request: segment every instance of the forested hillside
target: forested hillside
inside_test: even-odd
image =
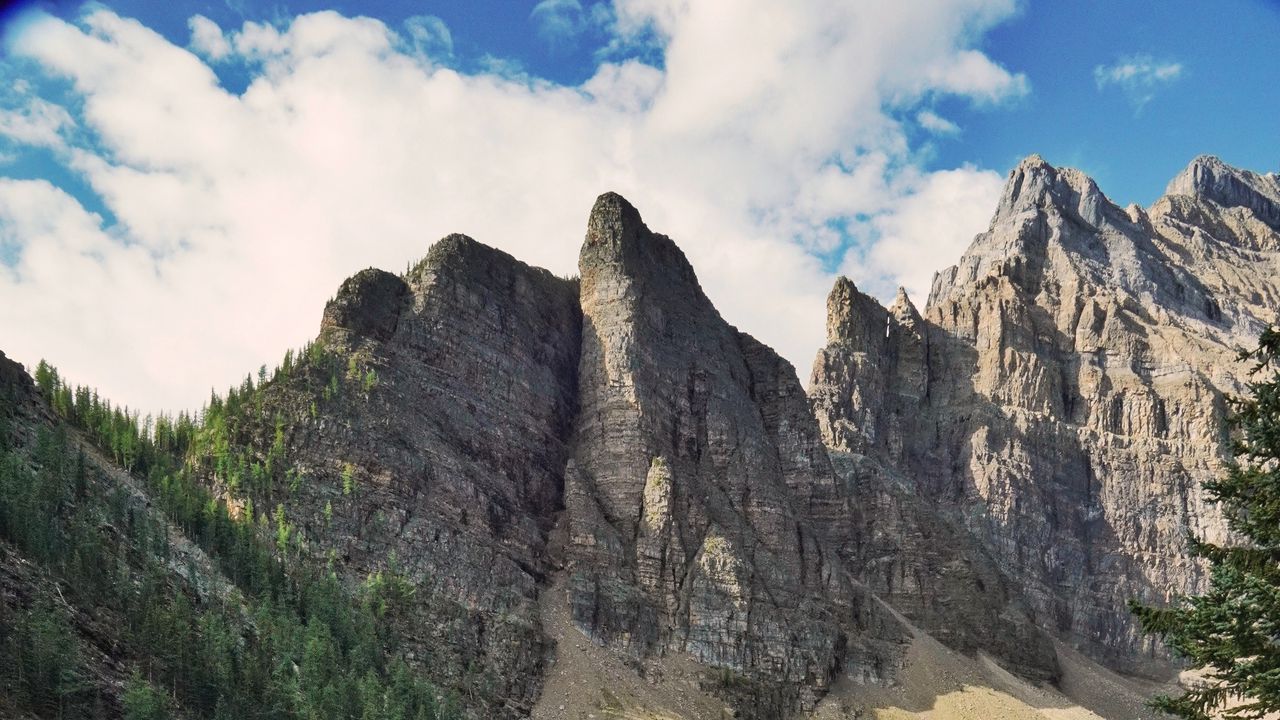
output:
[[[194,480],[193,464],[210,460],[227,464],[225,428],[252,393],[253,382],[214,401],[199,417],[142,419],[101,399],[91,389],[65,384],[55,370],[41,363],[34,386],[20,367],[0,356],[0,659],[0,715],[48,717],[209,718],[448,718],[455,702],[419,678],[400,657],[397,621],[402,605],[414,591],[392,570],[371,575],[357,587],[346,586],[332,570],[299,550],[279,510],[273,527],[252,510],[236,513]],[[251,478],[275,472],[269,467],[251,470]]]

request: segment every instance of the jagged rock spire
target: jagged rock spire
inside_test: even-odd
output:
[[[570,603],[575,624],[599,643],[623,648],[640,657],[673,651],[688,652],[703,661],[739,672],[749,683],[786,681],[822,688],[836,666],[873,669],[894,657],[900,629],[887,620],[879,637],[852,630],[841,621],[855,594],[828,539],[847,514],[815,421],[793,368],[772,350],[728,325],[706,298],[687,259],[669,238],[649,231],[633,206],[616,193],[605,193],[593,206],[580,258],[583,331],[573,463],[565,478],[565,503],[569,534]],[[796,607],[815,608],[804,617],[789,610]]]

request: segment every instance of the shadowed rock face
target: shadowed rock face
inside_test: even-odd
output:
[[[570,594],[574,622],[597,641],[625,649],[639,657],[666,651],[687,651],[704,662],[774,685],[785,682],[780,698],[758,695],[743,707],[752,716],[774,717],[799,694],[804,706],[807,689],[823,689],[836,671],[847,670],[860,677],[884,676],[896,654],[901,631],[850,580],[825,538],[844,503],[794,370],[774,352],[725,323],[702,292],[688,263],[669,238],[649,232],[636,210],[618,195],[606,194],[595,203],[580,260],[583,340],[579,374],[580,412],[575,426],[573,459],[566,476],[566,504],[569,524]]]
[[[837,474],[845,484],[848,504],[838,531],[841,557],[869,588],[916,624],[950,646],[966,652],[986,650],[1025,676],[1053,681],[1058,675],[1057,658],[1049,636],[1035,625],[1035,617],[1019,593],[1019,583],[1011,581],[980,542],[969,534],[959,508],[920,492],[915,472],[932,460],[927,451],[935,425],[925,415],[932,381],[929,372],[930,331],[902,291],[889,311],[841,277],[828,298],[828,343],[816,358],[809,392]]]
[[[1280,239],[1270,223],[1266,192],[1275,178],[1236,171],[1215,160],[1197,159],[1149,211],[1115,207],[1085,175],[1029,158],[1012,172],[989,231],[977,237],[958,265],[938,273],[923,321],[900,322],[845,283],[838,283],[829,303],[831,337],[815,364],[812,389],[820,425],[830,446],[867,456],[906,477],[913,496],[940,506],[962,524],[1021,594],[1035,622],[1120,669],[1159,672],[1164,654],[1139,635],[1125,607],[1126,600],[1165,601],[1178,592],[1195,592],[1206,581],[1201,568],[1186,557],[1186,532],[1221,536],[1224,524],[1200,494],[1199,484],[1222,469],[1224,395],[1239,391],[1243,370],[1235,361],[1235,348],[1249,346],[1274,313],[1280,266]],[[871,334],[865,329],[883,322],[887,329]]]
[[[371,268],[360,272],[345,281],[339,290],[336,297],[326,305],[321,327],[321,333],[346,332],[356,337],[385,342],[393,336],[410,290],[402,279],[388,272]]]
[[[248,443],[264,455],[275,433],[274,416],[285,429],[288,463],[302,478],[283,501],[290,522],[300,530],[314,556],[334,558],[353,583],[393,566],[417,585],[415,616],[405,629],[416,663],[446,687],[458,687],[487,718],[525,716],[539,690],[542,670],[552,646],[540,629],[537,605],[538,586],[552,568],[545,541],[562,506],[563,474],[576,404],[580,322],[576,285],[464,236],[452,235],[434,244],[426,258],[402,277],[366,269],[344,283],[324,312],[319,344],[333,357],[333,370],[311,367],[261,389],[264,420]]]

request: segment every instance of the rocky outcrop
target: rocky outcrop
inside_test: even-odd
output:
[[[334,298],[326,305],[321,326],[321,334],[345,333],[353,337],[382,342],[392,339],[410,292],[407,284],[400,278],[388,272],[371,268],[360,272],[345,281]]]
[[[580,411],[566,487],[571,605],[574,623],[596,641],[626,650],[638,658],[680,651],[739,676],[731,688],[745,717],[778,717],[797,705],[808,708],[838,672],[869,680],[890,674],[904,634],[891,617],[851,580],[827,537],[844,503],[803,392],[790,365],[766,347],[725,323],[704,295],[688,262],[670,239],[647,230],[637,211],[618,195],[606,194],[594,206],[580,260],[583,342],[579,373]]]
[[[1250,212],[1262,222],[1280,231],[1280,175],[1273,173],[1262,175],[1250,171],[1232,168],[1214,156],[1199,156],[1167,186],[1165,196],[1181,195],[1216,205],[1220,208],[1241,208]]]
[[[1137,632],[1125,606],[1130,597],[1157,602],[1204,586],[1203,570],[1186,556],[1187,532],[1219,537],[1225,528],[1199,492],[1200,483],[1220,472],[1226,453],[1222,424],[1226,396],[1239,390],[1243,371],[1234,358],[1273,317],[1280,259],[1268,196],[1275,178],[1233,170],[1215,160],[1198,158],[1150,210],[1118,208],[1084,174],[1030,157],[1012,172],[989,231],[977,237],[958,265],[938,273],[923,320],[899,323],[844,281],[832,291],[829,343],[815,364],[811,389],[825,438],[832,447],[883,459],[906,478],[912,496],[957,518],[1022,596],[1035,622],[1117,668],[1158,673],[1165,655]],[[903,368],[915,372],[924,346],[923,381],[902,382]],[[884,322],[881,334],[865,331]]]
[[[353,584],[376,571],[394,570],[414,584],[417,612],[404,629],[417,665],[445,687],[459,688],[470,706],[486,718],[526,716],[538,693],[542,671],[552,647],[540,629],[537,608],[539,585],[551,571],[546,539],[562,506],[563,476],[576,404],[580,321],[576,285],[459,234],[436,242],[426,257],[402,277],[368,269],[347,280],[325,309],[319,339],[288,376],[259,389],[260,424],[248,443],[264,464],[278,432],[293,479],[272,497],[299,532],[310,555],[336,562]]]
[[[986,549],[967,532],[959,508],[922,493],[911,470],[933,460],[925,434],[936,430],[926,415],[931,379],[928,373],[929,329],[903,291],[888,311],[841,277],[828,298],[828,343],[816,360],[809,392],[838,476],[842,479],[849,499],[840,530],[842,558],[866,585],[910,620],[950,646],[965,652],[985,650],[1026,676],[1049,681],[1058,676],[1057,658],[1049,636],[1038,628],[1015,583],[1010,581]]]

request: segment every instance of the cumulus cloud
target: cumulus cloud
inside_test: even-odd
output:
[[[972,168],[931,174],[915,168],[900,117],[913,117],[927,100],[946,93],[989,105],[1026,92],[1026,81],[971,49],[984,29],[1015,11],[1014,0],[878,2],[744,0],[716,9],[679,0],[615,0],[610,45],[635,51],[631,57],[610,56],[582,86],[566,87],[513,72],[462,72],[421,59],[420,36],[441,47],[448,28],[426,20],[394,29],[375,20],[322,11],[278,24],[250,22],[225,34],[192,21],[193,45],[207,60],[241,64],[251,81],[239,95],[223,89],[207,62],[138,23],[98,8],[73,24],[46,16],[26,25],[9,50],[73,84],[79,130],[91,138],[66,150],[67,166],[85,179],[114,220],[109,224],[47,181],[0,182],[0,235],[16,256],[0,273],[0,322],[5,350],[28,364],[43,356],[114,397],[148,409],[189,407],[315,335],[322,306],[343,278],[367,265],[399,270],[447,233],[461,231],[558,273],[572,274],[591,202],[603,190],[619,190],[638,206],[651,226],[678,239],[726,319],[770,343],[803,370],[822,340],[824,300],[837,265],[857,277],[921,288],[923,273],[957,258],[964,238],[982,230],[999,194],[990,174]],[[850,238],[873,243],[848,249]]]
[[[890,211],[873,219],[877,237],[864,255],[842,269],[868,291],[883,297],[890,295],[895,287],[904,287],[917,307],[924,306],[931,288],[933,275],[944,263],[958,259],[978,233],[987,229],[1004,184],[1004,177],[995,172],[968,167],[919,175],[910,179],[901,198]]]
[[[196,52],[215,62],[221,60],[229,55],[232,49],[221,28],[215,22],[204,16],[198,15],[189,18],[188,25],[191,32],[190,47]]]
[[[38,147],[61,148],[64,144],[63,131],[74,126],[75,122],[65,108],[37,97],[27,98],[24,106],[16,109],[0,109],[0,134],[14,142]]]
[[[1180,63],[1168,61],[1160,62],[1148,55],[1134,55],[1121,58],[1112,65],[1099,65],[1094,68],[1095,81],[1099,91],[1114,86],[1124,94],[1138,114],[1156,96],[1157,92],[1179,79],[1183,71],[1183,67]]]

